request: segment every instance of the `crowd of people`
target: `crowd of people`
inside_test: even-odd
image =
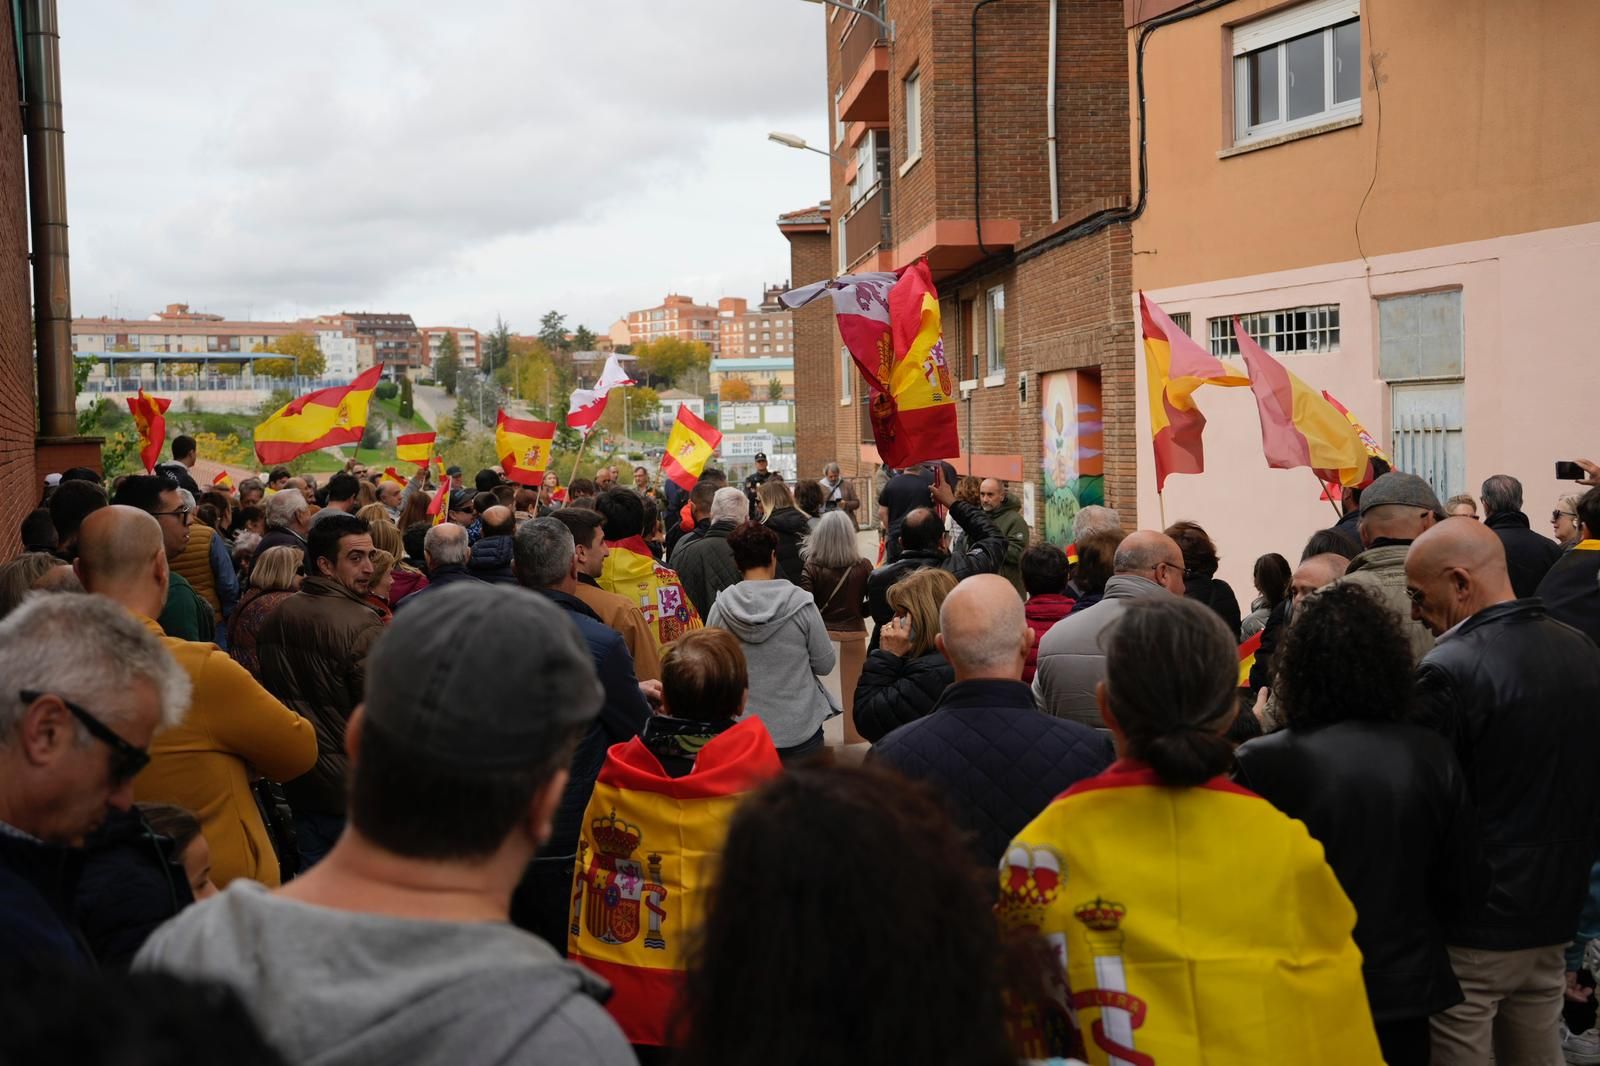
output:
[[[691,490],[606,466],[594,478],[521,487],[485,468],[432,515],[426,471],[405,483],[353,463],[321,484],[281,467],[228,489],[194,483],[195,442],[177,437],[168,464],[109,483],[87,468],[51,476],[0,587],[0,998],[29,1023],[0,1026],[0,1061],[139,1061],[140,1044],[211,1033],[231,1063],[1025,1063],[1600,1063],[1600,777],[1600,486],[1556,501],[1549,538],[1533,530],[1516,479],[1500,474],[1443,504],[1423,479],[1390,469],[1343,496],[1339,522],[1255,560],[1248,604],[1218,574],[1222,550],[1198,521],[1135,531],[1103,505],[1077,511],[1070,548],[1037,541],[1010,486],[929,462],[858,486],[830,463],[815,480],[786,481],[762,456],[741,485],[708,467]],[[119,1058],[65,1053],[89,1024],[120,1028]],[[862,551],[863,498],[876,504],[877,552]]]

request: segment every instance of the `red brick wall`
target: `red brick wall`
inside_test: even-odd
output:
[[[0,263],[5,264],[0,270],[0,558],[8,558],[19,549],[18,531],[22,518],[39,502],[41,478],[35,468],[36,403],[32,349],[30,289],[22,123],[18,106],[0,108]],[[0,48],[0,85],[14,91],[19,81],[14,47]],[[15,40],[10,5],[0,11],[0,37],[9,43]]]
[[[837,333],[833,323],[832,301],[824,297],[792,313],[797,411],[796,440],[798,474],[802,477],[819,477],[824,464],[838,457],[842,464],[849,456],[837,455],[836,416],[840,410],[838,403]],[[832,277],[830,234],[826,232],[788,233],[791,251],[791,277],[795,287]]]

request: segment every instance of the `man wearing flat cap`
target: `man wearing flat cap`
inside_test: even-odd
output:
[[[635,1062],[624,1038],[599,1004],[609,992],[602,980],[562,961],[547,943],[508,924],[509,900],[525,868],[549,836],[574,744],[600,711],[603,695],[585,643],[559,608],[523,588],[464,582],[434,595],[429,609],[399,615],[372,651],[364,702],[348,723],[349,795],[347,829],[327,859],[276,892],[244,879],[160,929],[141,950],[135,969],[225,982],[241,993],[267,1038],[287,1061],[402,1066],[488,1062],[515,1064],[619,1064]]]
[[[1429,484],[1417,475],[1392,471],[1377,478],[1361,493],[1358,531],[1364,550],[1352,560],[1341,583],[1359,585],[1374,593],[1395,616],[1407,638],[1415,665],[1434,647],[1434,637],[1424,624],[1412,619],[1411,602],[1406,593],[1405,563],[1411,544],[1445,515],[1441,503]]]

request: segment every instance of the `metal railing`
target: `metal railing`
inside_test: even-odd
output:
[[[851,267],[864,257],[891,244],[890,194],[889,180],[885,177],[876,182],[862,198],[851,207],[842,220],[846,264]]]
[[[118,377],[92,378],[85,382],[81,392],[102,394],[135,393],[142,387],[147,393],[172,393],[286,390],[296,395],[322,388],[349,385],[350,378],[269,377],[264,375],[215,375],[205,376],[164,374],[147,377]]]
[[[852,80],[866,57],[875,45],[885,40],[881,27],[872,19],[852,14],[840,42],[841,77],[846,85]],[[883,0],[866,0],[859,5],[886,19],[886,7]]]

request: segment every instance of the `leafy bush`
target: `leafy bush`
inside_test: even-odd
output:
[[[400,393],[400,386],[394,381],[385,379],[380,381],[376,387],[375,392],[376,396],[382,400],[388,400],[393,399]]]

